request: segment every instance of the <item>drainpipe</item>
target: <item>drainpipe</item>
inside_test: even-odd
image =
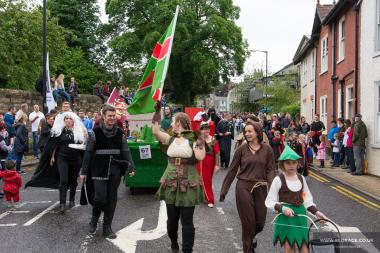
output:
[[[335,97],[336,94],[335,89],[335,84],[337,79],[338,79],[336,75],[336,34],[336,24],[335,21],[332,25],[332,36],[333,34],[332,43],[332,69],[331,82],[332,86],[331,99],[332,115],[332,119],[330,120],[334,120],[336,119],[335,100],[336,100]]]
[[[360,37],[359,30],[360,8],[362,0],[361,0],[354,6],[355,16],[355,60],[354,75],[355,81],[354,79],[355,85],[354,83],[355,95],[355,113],[356,115],[359,111],[359,107],[358,109],[359,104],[358,102],[359,98],[358,93],[359,95],[359,72],[358,74],[359,68],[359,35]]]
[[[345,118],[344,103],[345,103],[344,98],[344,96],[345,92],[343,88],[344,86],[344,80],[342,79],[343,80],[339,80],[340,90],[341,88],[341,95],[340,93],[341,99],[341,103],[340,107],[341,105],[342,114],[342,118]]]

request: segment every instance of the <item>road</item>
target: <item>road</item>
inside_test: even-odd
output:
[[[121,230],[131,225],[142,225],[141,230],[149,232],[134,231],[130,226],[125,233],[119,237],[119,243],[110,241],[103,238],[99,229],[94,237],[87,234],[91,208],[87,206],[77,206],[62,215],[57,214],[58,191],[36,188],[29,188],[21,192],[21,206],[12,212],[8,209],[4,200],[0,201],[0,252],[4,253],[13,252],[124,252],[168,252],[169,242],[165,229],[165,209],[161,210],[161,218],[159,219],[160,202],[154,197],[154,190],[145,189],[137,191],[135,195],[130,195],[128,189],[121,184],[119,191],[119,199],[113,226],[114,231]],[[380,210],[380,203],[337,183],[314,172],[309,179],[309,184],[316,203],[323,212],[346,232],[357,232],[353,234],[344,233],[345,238],[366,238],[376,240],[372,243],[349,243],[340,252],[379,252]],[[196,208],[195,216],[196,234],[194,252],[242,252],[240,221],[237,212],[235,201],[234,184],[224,203],[217,202],[215,208],[211,209],[204,205]],[[282,252],[279,247],[273,247],[272,238],[273,229],[271,223],[274,217],[273,213],[268,211],[267,222],[264,230],[258,237],[258,247],[257,252]],[[223,170],[217,173],[214,178],[214,185],[215,193],[218,199],[220,186],[227,171]],[[25,181],[29,178],[30,174],[23,176]],[[133,245],[133,238],[140,240]]]

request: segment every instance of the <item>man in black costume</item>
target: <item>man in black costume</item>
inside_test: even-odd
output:
[[[232,124],[232,118],[230,114],[225,114],[224,119],[219,121],[219,122],[216,128],[216,131],[219,138],[220,151],[221,161],[221,167],[224,168],[228,168],[230,163],[231,145],[232,141],[234,138],[234,128]]]
[[[89,193],[89,202],[93,204],[92,219],[91,217],[89,232],[93,234],[96,230],[99,217],[102,211],[104,212],[103,235],[108,238],[112,239],[116,238],[116,234],[112,230],[111,226],[117,201],[117,192],[122,176],[128,171],[129,176],[133,176],[135,167],[129,150],[127,141],[122,130],[116,126],[116,111],[114,107],[105,104],[102,111],[102,120],[97,128],[94,129],[94,132],[88,142],[85,153],[81,171],[81,181],[86,183],[88,190],[93,189],[93,194]]]

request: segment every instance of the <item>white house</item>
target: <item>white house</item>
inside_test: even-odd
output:
[[[299,83],[301,90],[301,116],[305,117],[307,122],[312,122],[315,112],[315,84],[316,62],[316,50],[312,42],[309,37],[305,35],[302,39],[297,50],[295,55],[293,59],[293,63],[298,65],[299,76],[300,78]]]
[[[361,16],[360,63],[360,97],[360,110],[363,116],[363,120],[367,125],[369,137],[367,143],[367,151],[366,156],[369,163],[369,173],[380,176],[380,91],[380,0],[373,0],[371,1],[362,1],[361,8]]]

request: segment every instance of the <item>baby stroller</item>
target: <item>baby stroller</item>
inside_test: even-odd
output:
[[[329,220],[317,219],[309,225],[309,247],[311,253],[339,253],[340,251],[341,234],[337,225],[333,222]],[[326,224],[331,224],[335,228],[336,232],[332,231],[323,231],[323,226],[317,227],[316,224],[323,222]],[[316,232],[313,232],[313,238],[310,237],[311,231],[314,226],[316,228]]]

